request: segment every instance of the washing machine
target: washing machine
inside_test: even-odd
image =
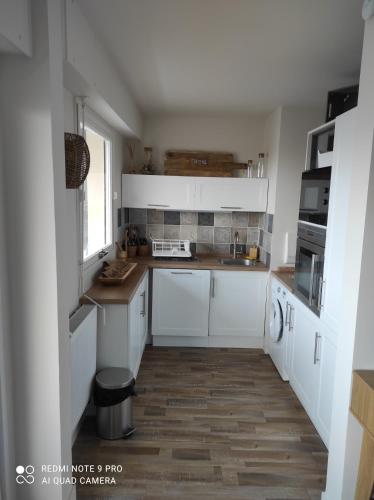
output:
[[[270,332],[268,347],[269,353],[281,377],[284,381],[288,381],[289,379],[287,367],[287,357],[288,331],[286,323],[287,295],[286,289],[276,280],[272,280],[272,295],[271,312],[269,334]]]

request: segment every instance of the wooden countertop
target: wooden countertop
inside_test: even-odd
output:
[[[365,428],[374,436],[374,370],[356,370],[353,374],[351,405],[351,411]]]
[[[218,270],[252,272],[257,271],[266,272],[270,269],[260,262],[256,262],[255,266],[239,266],[221,264],[217,261],[222,258],[233,258],[228,256],[211,256],[213,255],[203,256],[197,256],[197,260],[193,261],[183,261],[159,260],[152,257],[138,257],[127,260],[130,262],[136,262],[140,264],[148,266],[150,268],[165,268],[184,269],[207,270]]]
[[[250,272],[266,272],[270,269],[263,264],[258,262],[255,266],[248,267],[244,266],[223,265],[218,263],[219,256],[198,256],[198,260],[190,262],[166,261],[162,261],[149,257],[139,257],[127,260],[130,262],[135,262],[139,264],[125,281],[123,285],[117,286],[108,286],[96,283],[85,293],[100,304],[126,304],[130,303],[141,281],[148,270],[154,268],[186,269],[209,270],[220,270]],[[90,300],[83,296],[79,299],[81,304],[90,304]]]
[[[109,286],[96,282],[85,294],[93,299],[100,304],[126,304],[130,303],[141,281],[148,270],[147,266],[138,264],[138,265],[132,272],[125,281],[123,285],[117,286]],[[80,299],[80,304],[92,304],[84,295]]]
[[[290,270],[286,268],[283,268],[283,269],[272,271],[272,275],[274,275],[277,279],[281,281],[284,286],[291,292],[293,293],[294,289],[294,268],[290,268],[292,269]]]

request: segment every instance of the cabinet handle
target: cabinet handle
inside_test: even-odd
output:
[[[170,205],[164,204],[148,204],[147,206],[151,207],[155,207],[166,208],[170,207]]]
[[[321,336],[318,332],[315,332],[315,338],[314,355],[314,365],[316,365],[320,360],[320,359],[318,356],[317,358],[318,352],[319,338],[320,340]]]
[[[232,210],[242,210],[243,208],[243,207],[227,206],[222,206],[219,208],[223,209]]]
[[[178,275],[191,275],[194,273],[192,272],[176,272],[172,271],[171,274]]]
[[[320,311],[322,310],[324,306],[323,301],[323,292],[325,284],[325,280],[321,277],[320,276],[319,281],[318,300],[317,305],[318,311]]]
[[[145,291],[140,295],[143,299],[143,304],[141,312],[140,310],[140,314],[143,318],[145,316],[146,312],[146,291]]]
[[[313,304],[313,297],[314,277],[315,270],[316,256],[317,258],[316,254],[313,254],[312,257],[311,270],[309,286],[309,306],[312,306]]]
[[[214,298],[215,296],[215,279],[216,278],[212,277],[211,282],[211,297]]]

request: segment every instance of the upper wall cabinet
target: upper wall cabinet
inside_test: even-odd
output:
[[[257,212],[265,212],[267,205],[267,193],[268,179],[230,178],[199,178],[196,182],[196,196],[195,209],[203,211],[234,211]]]
[[[132,208],[148,208],[168,210],[193,210],[195,185],[193,179],[189,177],[149,175],[126,174],[122,176],[122,206]]]
[[[268,179],[228,178],[212,178],[173,176],[153,176],[130,174],[124,174],[122,178],[122,206],[133,208],[149,208],[169,210],[227,211],[246,211],[265,212],[267,205],[267,195]]]

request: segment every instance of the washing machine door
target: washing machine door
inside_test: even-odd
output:
[[[282,308],[279,300],[275,298],[272,302],[271,312],[270,331],[270,337],[273,342],[277,343],[281,341],[283,334],[284,325]]]

